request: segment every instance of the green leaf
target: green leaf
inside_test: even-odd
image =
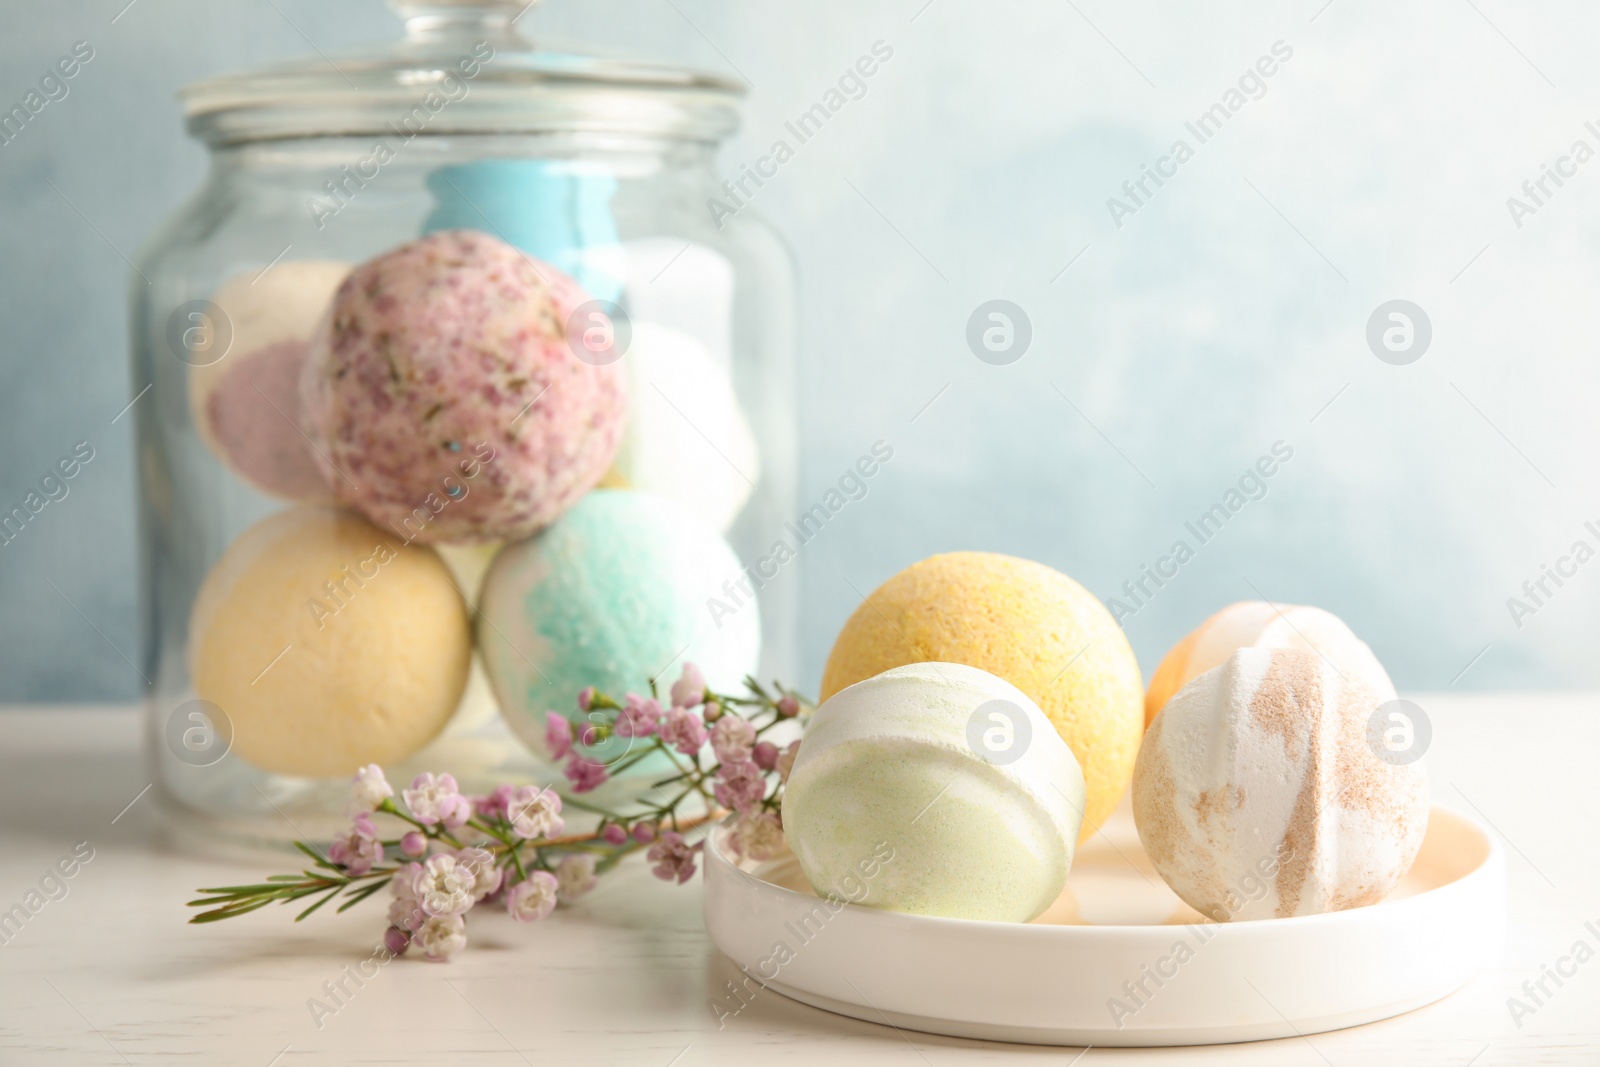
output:
[[[314,860],[316,867],[337,871],[341,870],[308,844],[298,840],[293,843],[296,848]]]
[[[296,916],[294,921],[298,922],[304,919],[330,900],[339,893],[339,887],[335,887],[319,899]]]
[[[247,913],[271,903],[273,898],[269,897],[265,897],[243,905],[234,907],[222,908],[196,916],[189,921],[194,924],[201,924],[219,921]]]

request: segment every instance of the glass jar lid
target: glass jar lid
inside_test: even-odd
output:
[[[536,0],[387,0],[405,22],[406,36],[392,46],[339,55],[321,55],[195,83],[181,91],[191,134],[211,145],[304,137],[382,135],[403,131],[415,135],[583,132],[716,142],[737,128],[737,104],[746,88],[739,82],[710,74],[647,62],[536,50],[515,25]]]

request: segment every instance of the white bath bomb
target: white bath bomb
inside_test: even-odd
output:
[[[1041,914],[1061,893],[1074,856],[1086,797],[1084,776],[1069,747],[1037,705],[1014,686],[985,671],[954,663],[917,663],[889,670],[843,689],[820,705],[809,723],[784,792],[783,819],[786,836],[808,880],[820,894],[845,894],[844,888],[864,880],[869,888],[860,903],[889,910],[959,918],[1022,922]],[[877,857],[875,873],[865,878],[863,863]]]
[[[1428,824],[1428,780],[1421,761],[1399,764],[1382,758],[1369,742],[1369,720],[1384,698],[1352,675],[1341,677],[1323,656],[1303,649],[1244,648],[1179,691],[1149,728],[1138,756],[1131,799],[1139,835],[1150,860],[1174,892],[1197,911],[1219,921],[1308,915],[1377,903],[1396,886],[1415,860]]]
[[[734,267],[724,254],[706,245],[691,242],[686,245],[681,238],[646,237],[625,242],[626,268],[626,304],[634,321],[655,323],[678,330],[701,342],[721,367],[727,365],[732,349],[733,306],[736,284]]]
[[[306,505],[272,514],[240,535],[208,573],[192,610],[189,655],[196,694],[223,710],[233,727],[232,754],[265,771],[303,777],[346,777],[366,763],[388,764],[410,757],[440,733],[461,701],[471,655],[471,632],[465,607],[444,564],[429,546],[405,545],[351,512],[330,506]]]
[[[629,421],[607,484],[652,493],[683,505],[720,533],[730,528],[761,479],[761,459],[755,436],[735,394],[728,369],[694,338],[673,328],[636,321],[625,357],[631,391]]]
[[[191,411],[200,437],[221,462],[256,488],[278,497],[297,501],[331,496],[309,443],[299,429],[300,403],[299,385],[309,340],[351,264],[336,261],[290,260],[276,264],[264,273],[250,272],[225,281],[210,298],[224,313],[228,329],[232,341],[219,361],[191,367],[188,382]]]
[[[1311,649],[1325,656],[1339,673],[1365,682],[1385,699],[1394,699],[1397,693],[1384,668],[1368,646],[1336,615],[1317,607],[1248,601],[1231,604],[1209,617],[1171,649],[1157,667],[1145,696],[1145,717],[1147,725],[1174,694],[1198,676],[1224,663],[1236,650],[1246,647]]]

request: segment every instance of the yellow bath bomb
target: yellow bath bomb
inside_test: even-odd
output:
[[[1145,697],[1145,720],[1147,727],[1166,703],[1193,679],[1225,663],[1237,650],[1248,647],[1305,649],[1321,653],[1341,677],[1365,683],[1383,702],[1397,697],[1393,684],[1371,649],[1339,618],[1322,608],[1255,601],[1236,602],[1213,614],[1171,648],[1154,673]]]
[[[190,620],[191,669],[197,696],[218,706],[233,725],[233,754],[264,771],[304,777],[345,777],[367,763],[389,764],[414,754],[442,731],[460,701],[470,666],[471,634],[466,608],[445,564],[431,547],[403,542],[348,511],[330,506],[301,506],[274,514],[248,529],[231,545],[204,580]]]
[[[1143,728],[1141,672],[1126,638],[1102,603],[1070,578],[1042,564],[992,553],[958,552],[930,557],[900,572],[874,591],[849,619],[836,640],[825,668],[821,696],[825,700],[848,686],[892,668],[918,662],[955,662],[985,670],[1013,684],[1040,706],[1081,765],[1088,793],[1080,840],[1086,839],[1106,820],[1130,782]]]

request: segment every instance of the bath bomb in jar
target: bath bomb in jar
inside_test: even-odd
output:
[[[632,399],[630,421],[612,471],[624,485],[671,499],[694,511],[704,522],[721,532],[730,528],[762,477],[756,438],[734,392],[728,368],[719,364],[706,348],[686,333],[664,326],[635,322],[626,356]]]
[[[437,204],[424,223],[424,232],[483,228],[572,278],[593,298],[614,301],[619,297],[626,259],[610,204],[619,186],[614,173],[566,160],[545,159],[482,159],[435,170],[425,181]]]
[[[812,716],[784,790],[782,813],[786,837],[809,882],[821,895],[833,894],[882,909],[957,918],[1025,922],[1044,912],[1060,895],[1075,854],[1086,789],[1077,760],[1036,703],[1014,686],[985,671],[956,663],[917,663],[895,668],[850,686],[828,698]],[[846,888],[864,883],[865,895],[846,894]]]
[[[698,665],[711,689],[742,692],[742,679],[757,669],[760,646],[760,617],[757,602],[737,588],[744,577],[738,557],[720,536],[685,509],[662,498],[631,491],[597,489],[542,534],[505,547],[493,562],[482,589],[478,627],[479,649],[507,723],[537,753],[544,755],[545,713],[556,710],[577,719],[575,699],[580,690],[592,684],[619,701],[627,691],[648,695],[650,678],[674,675],[685,661]],[[713,616],[711,600],[730,608]]]
[[[1145,696],[1145,719],[1147,727],[1168,700],[1194,678],[1224,663],[1237,649],[1247,647],[1310,649],[1325,656],[1340,674],[1359,678],[1386,700],[1397,696],[1393,684],[1371,649],[1336,615],[1316,607],[1250,601],[1234,603],[1213,614],[1175,645],[1158,665]]]
[[[277,497],[298,501],[331,496],[314,452],[300,428],[300,381],[310,340],[341,281],[349,274],[351,264],[333,261],[282,261],[264,272],[252,272],[229,279],[210,298],[226,319],[212,328],[226,330],[231,339],[223,356],[214,362],[192,365],[187,379],[191,411],[199,436],[222,463],[257,489]]]
[[[440,733],[458,706],[467,678],[471,654],[471,631],[465,606],[444,563],[430,547],[404,543],[343,508],[308,504],[271,515],[239,535],[206,577],[193,608],[190,627],[190,661],[196,695],[219,706],[234,726],[232,753],[253,766],[277,774],[307,777],[345,777],[366,763],[389,764],[410,757]]]
[[[600,365],[580,359],[566,340],[570,313],[589,298],[571,279],[490,235],[451,229],[413,241],[358,266],[339,288],[328,317],[313,340],[301,387],[306,430],[326,458],[328,481],[336,493],[378,525],[426,543],[516,540],[548,525],[598,482],[613,460],[628,413],[625,373],[619,363]]]
[[[1129,785],[1144,726],[1140,670],[1125,636],[1103,604],[1069,577],[1038,563],[992,553],[958,552],[930,557],[901,571],[873,592],[846,623],[835,642],[824,671],[821,696],[824,700],[850,685],[897,666],[928,661],[963,663],[992,673],[1016,686],[1040,707],[1078,760],[1087,784],[1087,801],[1080,841],[1101,827]]]
[[[1369,722],[1382,697],[1353,674],[1342,677],[1320,654],[1302,649],[1244,648],[1179,691],[1150,727],[1140,751],[1133,784],[1133,810],[1141,841],[1154,866],[1177,895],[1199,912],[1218,921],[1309,915],[1375,904],[1397,885],[1417,857],[1428,823],[1428,781],[1422,762],[1399,763],[1383,758],[1369,740]]]

